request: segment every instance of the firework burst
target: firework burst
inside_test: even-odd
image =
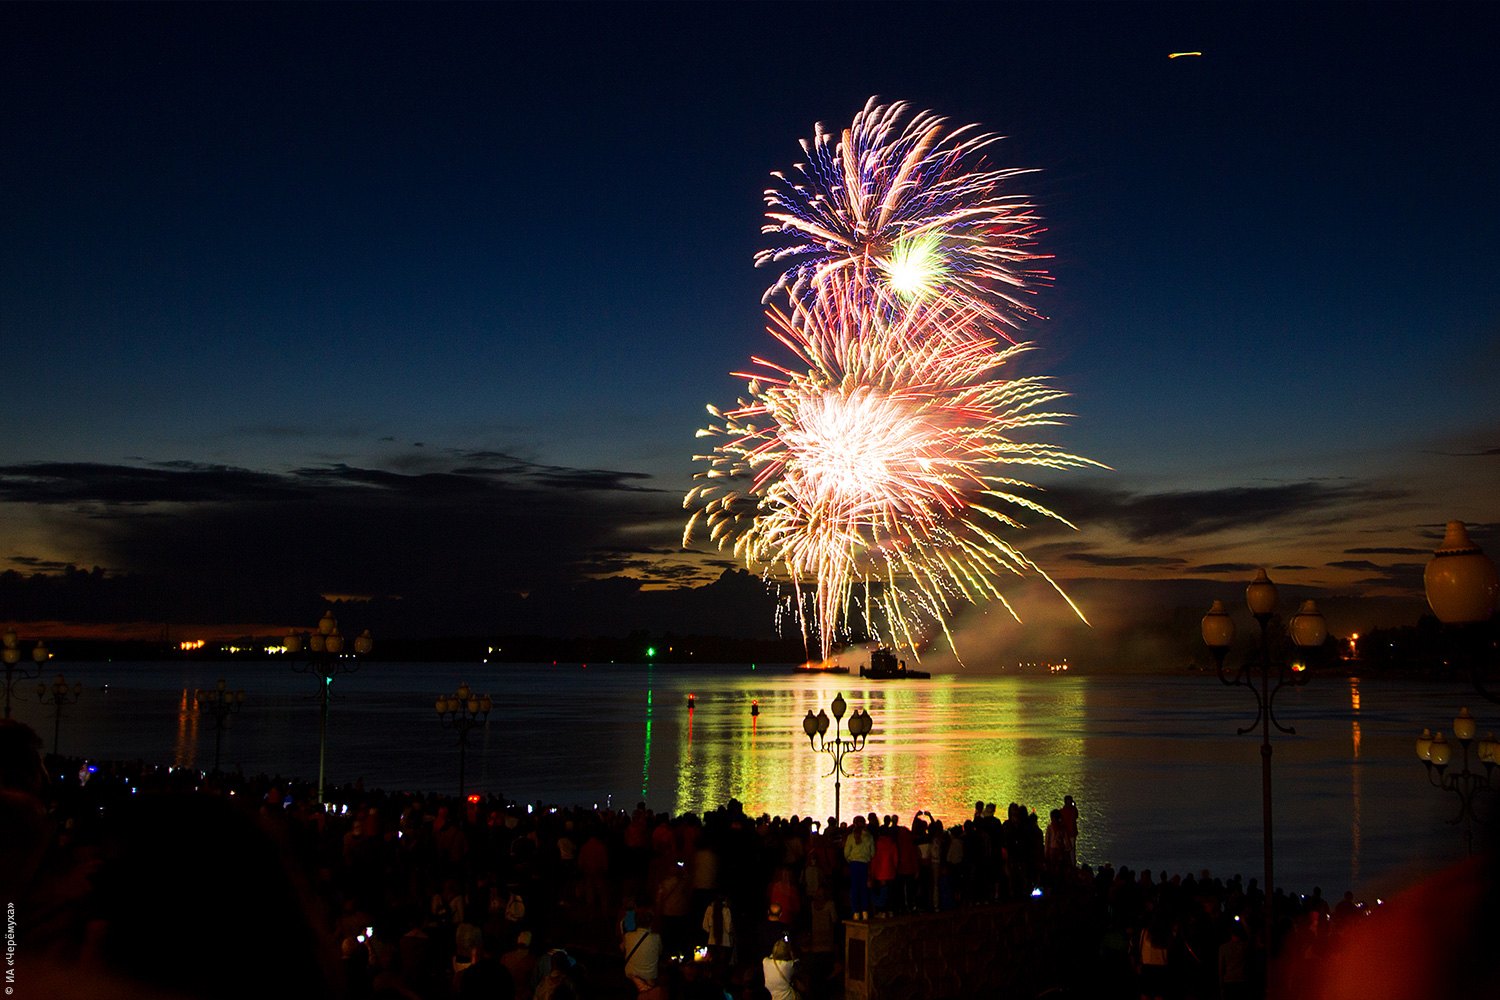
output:
[[[1000,137],[977,132],[973,125],[949,130],[945,120],[926,111],[910,115],[906,103],[881,105],[872,100],[837,137],[817,123],[812,140],[800,141],[807,160],[788,173],[773,173],[778,183],[765,192],[766,220],[762,228],[777,244],[756,254],[756,265],[785,268],[764,296],[767,302],[783,289],[798,299],[825,295],[830,275],[851,275],[893,306],[933,297],[960,297],[975,308],[979,319],[990,331],[1011,341],[1009,329],[1036,312],[1023,296],[1045,273],[1027,266],[1042,257],[1030,250],[1039,227],[1029,200],[1006,191],[1009,180],[1032,170],[989,168],[983,152]]]
[[[1003,536],[1029,515],[1069,522],[1027,495],[1037,488],[1016,475],[1027,467],[1066,469],[1100,464],[1024,437],[1034,429],[1061,423],[1068,415],[1052,408],[1064,394],[1043,377],[1001,377],[1029,345],[1010,343],[1004,325],[1028,310],[1005,289],[1022,289],[1035,220],[1025,202],[999,193],[1001,182],[1018,171],[983,170],[977,152],[994,140],[922,112],[902,126],[906,105],[881,106],[871,100],[837,144],[820,126],[795,179],[768,193],[768,231],[794,240],[760,255],[759,262],[792,261],[766,297],[784,292],[785,305],[766,306],[767,331],[784,352],[782,360],[754,356],[735,407],[708,410],[715,420],[698,434],[716,441],[684,503],[693,512],[683,533],[686,546],[699,531],[754,571],[789,586],[805,642],[815,635],[824,658],[851,633],[851,609],[858,605],[865,632],[916,652],[934,626],[953,644],[948,622],[960,605],[996,601],[1015,614],[1000,585],[1009,577],[1032,573],[1057,584]]]
[[[755,357],[752,372],[736,373],[746,383],[746,394],[732,410],[709,409],[718,420],[699,435],[721,439],[710,454],[697,457],[709,466],[684,503],[693,510],[684,541],[702,525],[712,541],[756,571],[791,585],[805,636],[814,630],[824,658],[848,630],[850,605],[861,590],[865,624],[915,651],[926,623],[935,623],[945,633],[956,604],[998,600],[1008,608],[999,580],[1027,572],[1046,574],[998,532],[1022,526],[1016,516],[1024,512],[1068,522],[1024,494],[1032,486],[1014,475],[1019,466],[1063,468],[1097,464],[1046,444],[1017,440],[1017,432],[1061,422],[1067,415],[1049,409],[1063,394],[1042,377],[1001,379],[1000,370],[1028,348],[973,334],[973,309],[944,300],[902,309],[893,324],[880,312],[858,308],[859,296],[846,282],[833,282],[834,295],[767,311],[768,330],[796,359],[790,365]],[[802,615],[803,596],[811,596],[812,614]]]

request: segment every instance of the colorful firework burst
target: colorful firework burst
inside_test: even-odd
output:
[[[947,623],[959,602],[1006,601],[999,581],[1010,574],[1045,573],[998,532],[1022,526],[1014,514],[1023,511],[1068,522],[1023,494],[1031,485],[1013,476],[1017,466],[1063,468],[1097,464],[1050,445],[1017,440],[1014,434],[1066,418],[1046,408],[1064,395],[1042,377],[1002,379],[998,372],[1028,346],[1000,347],[994,337],[975,335],[973,307],[946,299],[908,305],[892,318],[863,306],[858,284],[836,278],[817,300],[792,302],[790,313],[768,308],[769,332],[796,357],[793,366],[755,357],[756,372],[735,373],[746,382],[747,396],[732,410],[709,409],[720,420],[699,434],[723,439],[710,454],[697,457],[709,466],[684,504],[695,511],[685,531],[685,543],[701,523],[711,539],[755,571],[790,584],[804,635],[814,630],[824,658],[848,631],[851,604],[862,589],[865,627],[916,652],[926,623],[935,623],[952,642]],[[802,612],[807,595],[813,611]]]
[[[768,333],[791,355],[786,363],[756,356],[742,378],[747,394],[698,434],[718,439],[686,500],[685,546],[699,528],[749,568],[789,586],[805,642],[814,631],[825,660],[839,640],[852,637],[852,609],[858,604],[864,632],[917,653],[932,625],[952,643],[949,621],[959,604],[995,600],[1015,614],[1000,585],[1007,576],[1036,573],[1062,592],[1046,573],[1004,537],[1027,514],[1069,522],[1025,494],[1037,488],[1015,476],[1020,467],[1073,468],[1100,464],[1018,436],[1068,417],[1050,406],[1064,395],[1043,377],[1003,378],[1000,372],[1030,346],[1011,343],[1006,325],[1032,311],[1013,295],[1037,275],[1017,266],[1038,257],[1028,250],[1037,222],[1025,200],[1001,193],[1002,182],[1019,172],[985,169],[978,152],[995,139],[967,127],[945,132],[944,121],[924,111],[902,126],[906,105],[881,106],[872,99],[837,143],[820,125],[794,180],[778,174],[783,186],[767,192],[769,232],[792,239],[759,255],[758,263],[792,261],[765,297],[785,292],[786,306],[767,306]]]
[[[756,254],[756,265],[786,266],[762,299],[769,302],[782,289],[798,300],[824,295],[831,275],[853,275],[891,307],[933,297],[959,297],[975,308],[976,317],[993,333],[1013,341],[1009,329],[1036,312],[1023,296],[1045,273],[1026,266],[1042,257],[1030,250],[1040,227],[1028,198],[1006,192],[1008,181],[1031,170],[990,168],[983,152],[1000,137],[978,132],[973,125],[949,130],[944,119],[925,111],[909,116],[906,103],[880,105],[873,97],[836,138],[818,122],[812,140],[800,141],[807,159],[788,173],[774,172],[778,185],[765,191],[767,221],[761,231],[777,238],[777,245]]]

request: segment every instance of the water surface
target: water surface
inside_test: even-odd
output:
[[[751,811],[829,817],[835,809],[829,756],[811,751],[800,726],[805,712],[827,707],[836,693],[873,714],[875,729],[864,750],[847,758],[840,813],[931,811],[942,820],[969,816],[975,800],[1027,803],[1043,817],[1071,793],[1081,809],[1080,860],[1257,877],[1261,870],[1261,764],[1259,735],[1235,735],[1255,717],[1252,697],[1207,675],[937,676],[927,681],[863,681],[857,677],[796,674],[779,666],[485,665],[369,663],[333,682],[327,756],[329,784],[362,778],[369,787],[457,790],[457,734],[439,722],[432,702],[464,681],[496,699],[489,723],[470,734],[468,790],[503,794],[515,800],[632,806],[641,799],[657,810],[700,811],[737,797]],[[1464,855],[1455,795],[1430,787],[1411,746],[1422,725],[1444,727],[1462,704],[1475,703],[1482,731],[1496,724],[1470,690],[1460,686],[1320,677],[1278,697],[1278,717],[1298,734],[1273,736],[1276,881],[1289,889],[1385,893]],[[59,733],[63,753],[206,768],[213,764],[212,719],[197,710],[191,693],[222,678],[246,692],[245,707],[221,742],[223,765],[248,771],[316,776],[318,751],[317,681],[276,662],[62,664],[87,689],[79,704],[65,708]],[[14,708],[51,746],[54,718],[29,692]]]

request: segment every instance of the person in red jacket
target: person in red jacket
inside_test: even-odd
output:
[[[908,913],[914,910],[917,897],[917,886],[921,869],[921,860],[916,833],[917,825],[924,822],[918,818],[911,827],[898,824],[895,828],[895,837],[897,852],[897,890],[894,905],[897,912]]]
[[[898,850],[894,829],[888,826],[876,830],[875,848],[869,871],[872,903],[878,916],[889,916],[891,889],[897,876]]]
[[[778,868],[767,890],[768,906],[772,911],[780,911],[776,920],[781,924],[781,934],[790,935],[797,923],[803,907],[803,899],[801,891],[790,868],[783,866]]]

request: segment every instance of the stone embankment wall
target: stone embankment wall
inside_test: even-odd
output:
[[[1022,902],[970,907],[947,912],[846,923],[845,1000],[962,1000],[1003,996],[1030,997],[1067,980],[1070,972],[1091,959],[1098,938],[1086,896],[1051,895]]]

